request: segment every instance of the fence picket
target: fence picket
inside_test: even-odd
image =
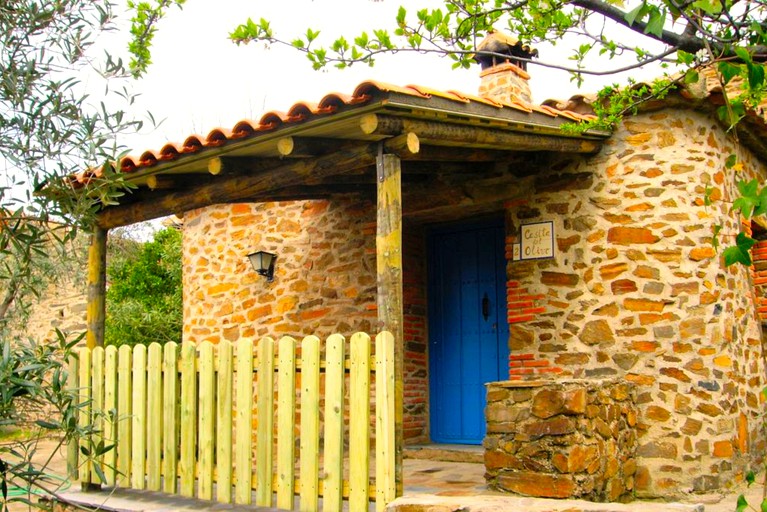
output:
[[[68,392],[76,396],[79,404],[79,364],[80,360],[78,356],[73,354],[69,357],[68,366],[68,380],[67,384]],[[80,478],[79,463],[79,447],[77,442],[70,442],[67,447],[67,475],[70,480],[76,480]]]
[[[180,479],[180,492],[182,496],[194,497],[195,471],[196,437],[196,382],[197,378],[196,371],[196,355],[195,344],[184,342],[181,348],[181,404],[180,417],[181,431],[179,475]]]
[[[221,503],[231,503],[232,481],[232,395],[233,373],[233,348],[231,343],[225,341],[218,344],[217,402],[217,421],[216,425],[217,437],[217,454],[216,458],[217,476],[217,501]]]
[[[333,334],[328,339],[326,345],[325,389],[324,440],[324,460],[323,512],[330,512],[341,510],[343,499],[343,480],[344,388],[345,373],[344,368],[344,352],[345,338],[339,334]]]
[[[132,378],[132,351],[130,346],[124,345],[118,349],[118,380],[121,384],[118,390],[118,442],[117,449],[119,486],[130,486],[131,479],[132,431]]]
[[[87,428],[91,422],[91,350],[84,350],[79,353],[80,358],[79,375],[79,394],[80,406],[78,422],[79,426],[83,429]],[[92,455],[92,440],[88,438],[82,438],[80,445],[86,455],[80,467],[80,480],[86,484],[92,483],[91,463]]]
[[[256,472],[257,476],[256,497],[256,505],[270,507],[272,500],[272,476],[273,472],[272,457],[273,413],[274,341],[269,337],[264,337],[259,341],[258,353],[257,419]]]
[[[352,336],[350,343],[350,413],[349,428],[350,432],[349,453],[349,507],[351,511],[367,510],[369,497],[370,403],[370,337],[364,333],[357,333]]]
[[[237,342],[236,352],[237,358],[236,403],[237,412],[235,430],[236,455],[235,468],[235,503],[240,504],[251,504],[251,460],[252,438],[251,434],[252,426],[252,408],[253,348],[252,341],[248,339],[242,339]]]
[[[86,349],[69,361],[68,388],[76,390],[80,405],[77,420],[83,428],[93,425],[97,430],[68,447],[68,471],[84,483],[98,482],[102,475],[90,463],[99,461],[106,483],[211,499],[216,484],[216,500],[222,503],[250,504],[253,489],[258,507],[272,507],[274,489],[278,509],[292,509],[297,493],[299,511],[317,511],[322,497],[324,512],[341,512],[347,495],[349,511],[367,510],[371,498],[370,450],[371,438],[371,337],[359,332],[351,337],[348,357],[345,338],[337,333],[326,339],[324,361],[320,361],[321,341],[314,335],[302,339],[299,360],[296,339],[282,337],[277,360],[273,338],[263,337],[256,348],[251,340],[243,339],[234,344],[159,344]],[[375,489],[376,510],[381,511],[395,496],[394,439],[394,346],[392,334],[385,332],[376,336]],[[94,451],[100,442],[117,445],[115,450],[94,458]],[[320,473],[320,406],[323,402],[323,467]],[[348,421],[348,467],[344,466],[345,429]],[[296,432],[300,434],[297,473]],[[296,405],[300,394],[300,422]],[[273,453],[276,445],[277,460],[274,468]],[[349,394],[346,398],[347,370]]]
[[[177,485],[178,441],[178,398],[179,384],[177,343],[173,342],[164,344],[163,351],[163,469],[163,491],[167,493],[175,493]]]
[[[103,461],[103,465],[106,478],[106,483],[111,486],[115,485],[117,477],[117,450],[116,446],[117,436],[117,359],[117,348],[114,346],[107,346],[105,350],[104,380],[105,384],[104,389],[104,409],[103,427],[105,443],[114,447],[105,453]]]
[[[300,499],[299,512],[316,512],[319,507],[319,491],[318,487],[319,465],[319,409],[320,367],[319,360],[320,354],[319,339],[315,336],[308,336],[303,339],[301,349],[301,390],[300,413],[300,471],[299,475]]]
[[[279,342],[278,389],[278,429],[277,452],[277,508],[288,510],[293,508],[295,486],[294,482],[295,474],[295,394],[296,376],[295,351],[295,340],[290,337],[282,337]]]
[[[162,424],[162,346],[158,343],[152,343],[148,348],[147,405],[147,487],[149,491],[157,491],[161,490]]]
[[[102,446],[103,438],[103,413],[104,377],[104,351],[103,347],[95,347],[91,353],[92,374],[91,395],[91,419],[94,432],[92,438],[93,442],[92,447],[94,451],[93,456],[93,466],[95,475],[90,476],[95,483],[102,484],[107,483],[102,480],[100,472],[103,474],[103,454],[96,455],[96,451]]]
[[[146,437],[146,347],[142,345],[136,345],[133,351],[133,366],[132,421],[133,425],[132,438],[131,488],[141,490],[145,488]]]
[[[394,344],[393,335],[388,332],[381,332],[376,337],[376,512],[383,512],[387,504],[395,498],[396,494],[394,469],[395,465],[395,432],[393,427],[395,418],[394,395],[395,378],[394,373]]]
[[[215,391],[214,348],[210,342],[205,342],[200,345],[199,388],[199,407],[198,411],[199,429],[198,449],[199,465],[198,483],[199,487],[198,495],[201,499],[212,500],[213,496],[213,468],[214,446],[215,411],[214,395]]]

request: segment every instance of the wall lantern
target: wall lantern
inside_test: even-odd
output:
[[[257,251],[248,255],[250,262],[254,269],[259,275],[266,276],[268,282],[273,281],[274,273],[274,267],[276,258],[276,254],[263,251]]]

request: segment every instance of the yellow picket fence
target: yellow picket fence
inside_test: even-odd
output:
[[[255,490],[255,505],[293,510],[296,500],[301,511],[322,510],[341,511],[346,498],[350,512],[367,511],[371,500],[380,512],[395,496],[394,367],[394,342],[392,334],[384,331],[375,338],[375,357],[371,358],[371,338],[365,333],[355,333],[348,342],[338,333],[327,338],[322,361],[320,339],[310,335],[300,342],[285,336],[277,344],[268,336],[255,343],[247,338],[232,344],[175,344],[84,349],[70,361],[70,385],[77,389],[81,405],[80,422],[96,424],[98,434],[69,448],[69,465],[72,476],[82,482],[151,490],[225,503],[250,504]],[[375,382],[374,431],[371,426],[371,373]],[[103,440],[103,446],[116,446],[97,457],[92,457]],[[371,468],[371,438],[374,443],[374,472]]]

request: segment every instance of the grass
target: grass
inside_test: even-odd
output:
[[[24,427],[20,427],[15,425],[4,425],[0,427],[0,443],[5,443],[28,440],[38,435],[38,429],[32,429]]]

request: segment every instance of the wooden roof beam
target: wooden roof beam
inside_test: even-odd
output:
[[[247,174],[256,173],[283,165],[285,162],[278,158],[233,157],[222,157],[209,158],[207,166],[208,171],[212,176],[239,174]]]
[[[418,136],[423,144],[442,145],[456,144],[468,147],[499,149],[515,151],[545,151],[571,153],[597,153],[601,148],[601,141],[584,139],[583,138],[522,133],[494,128],[412,119],[376,114],[368,114],[360,119],[360,129],[364,135],[395,136],[399,134],[411,132]]]
[[[329,176],[344,174],[359,168],[374,165],[381,145],[383,153],[398,154],[411,154],[418,149],[418,136],[408,133],[376,143],[370,143],[340,150],[318,158],[294,160],[258,173],[231,174],[198,186],[191,186],[185,189],[162,193],[142,201],[109,207],[97,214],[97,225],[106,229],[133,224],[139,222],[215,204],[228,203],[259,197],[268,198],[268,191],[314,182]],[[228,160],[221,158],[225,168]]]

